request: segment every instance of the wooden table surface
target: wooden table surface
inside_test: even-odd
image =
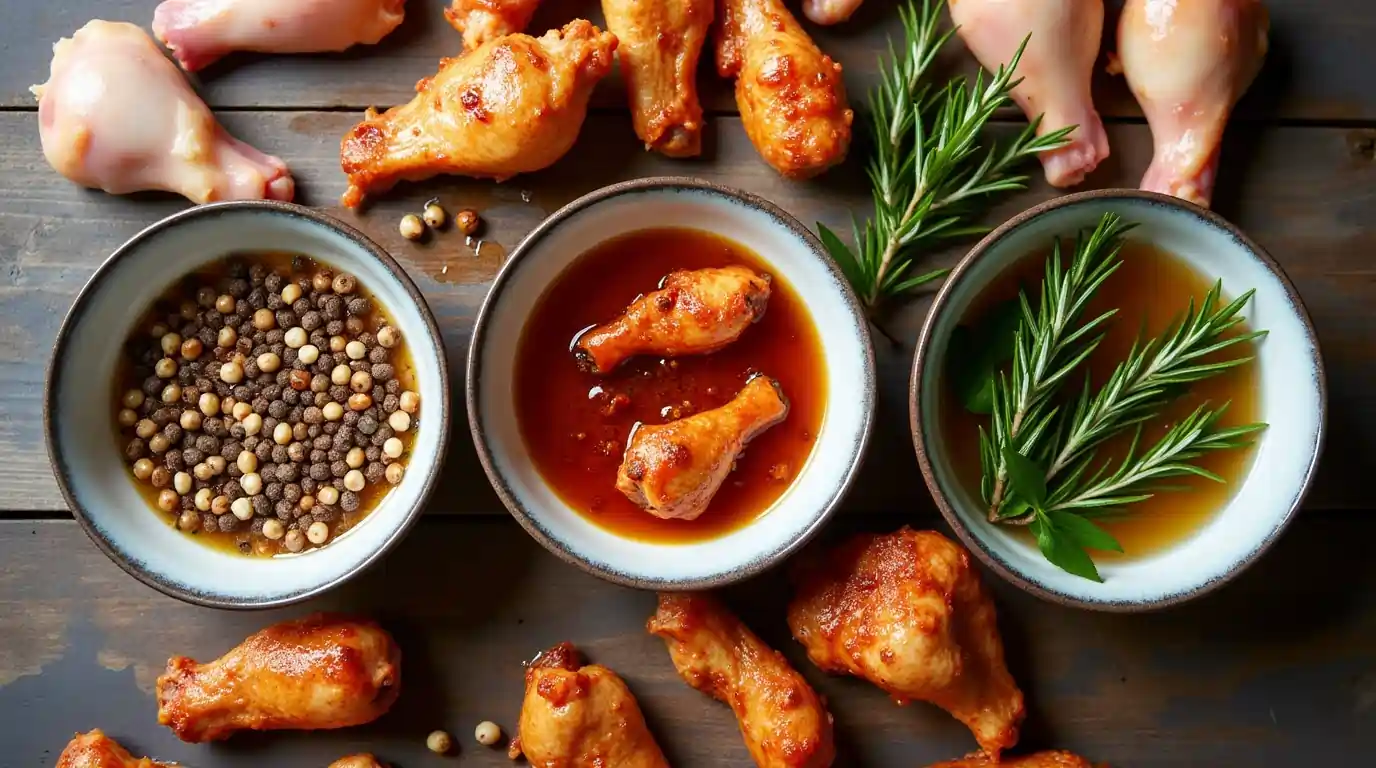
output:
[[[135,750],[194,766],[322,766],[350,751],[369,749],[402,766],[505,765],[508,759],[471,741],[472,728],[482,718],[514,727],[522,685],[520,661],[557,641],[569,639],[626,677],[676,766],[750,766],[729,710],[679,682],[659,641],[644,633],[654,597],[600,582],[545,554],[506,514],[487,484],[463,428],[456,429],[441,488],[417,529],[383,564],[327,597],[267,614],[221,612],[183,604],[136,583],[100,554],[72,521],[51,475],[42,437],[41,406],[46,362],[61,318],[96,266],[125,238],[188,203],[165,195],[111,196],[74,187],[43,161],[29,85],[46,79],[50,44],[96,16],[148,24],[156,0],[10,2],[0,38],[0,740],[0,766],[50,766],[72,732],[100,726]],[[1139,616],[1093,615],[1041,603],[990,576],[1012,669],[1029,698],[1024,748],[1066,747],[1115,766],[1360,764],[1376,724],[1376,565],[1365,549],[1376,533],[1361,479],[1376,476],[1376,319],[1376,84],[1376,4],[1363,0],[1270,0],[1273,52],[1227,134],[1215,207],[1269,249],[1298,285],[1318,330],[1328,368],[1332,419],[1319,475],[1302,516],[1267,557],[1225,590],[1178,610]],[[610,182],[658,174],[690,174],[760,193],[804,220],[841,228],[870,209],[860,155],[815,182],[785,182],[761,163],[742,131],[729,90],[704,68],[702,82],[709,118],[703,159],[676,162],[643,152],[631,132],[618,77],[601,85],[578,146],[552,169],[501,184],[449,178],[399,189],[362,214],[339,211],[338,139],[366,107],[405,101],[413,83],[457,50],[457,38],[440,17],[441,0],[410,0],[404,25],[376,47],[330,56],[236,57],[205,72],[198,86],[232,133],[290,162],[302,201],[332,210],[388,247],[418,282],[444,329],[452,381],[460,385],[474,313],[505,253],[557,206]],[[395,632],[406,654],[405,694],[394,711],[371,726],[337,732],[249,736],[211,747],[184,746],[156,723],[152,684],[169,654],[214,657],[263,624],[323,607],[374,614]],[[838,725],[839,766],[919,766],[973,749],[969,733],[940,711],[922,704],[899,708],[861,680],[828,678],[809,666],[782,624],[787,585],[769,573],[727,595],[754,627],[785,652],[828,699]],[[926,302],[918,299],[888,320],[903,346],[878,345],[882,382],[878,429],[860,482],[824,538],[856,530],[942,525],[918,476],[907,430],[906,373]],[[1115,152],[1087,187],[1135,186],[1150,157],[1150,134],[1122,84],[1102,76],[1095,88]],[[850,24],[815,32],[820,45],[843,63],[854,103],[875,79],[875,55],[897,27],[891,1],[871,0]],[[452,211],[473,206],[485,217],[487,244],[476,254],[452,234],[418,246],[400,240],[396,221],[434,195]],[[546,0],[532,28],[543,29],[577,15],[602,16],[589,0]],[[424,734],[439,726],[454,732],[462,749],[446,760],[424,752]],[[990,213],[992,224],[1055,193],[1040,183]],[[957,42],[942,65],[951,72],[973,68]],[[963,250],[957,246],[931,259],[949,265]],[[459,385],[454,419],[464,419]]]

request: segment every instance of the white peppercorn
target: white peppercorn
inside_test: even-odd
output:
[[[230,506],[230,510],[235,517],[242,521],[250,520],[253,516],[252,503],[248,497],[240,497],[232,502]]]
[[[290,328],[284,335],[283,340],[287,347],[295,349],[299,349],[307,344],[309,339],[308,334],[304,328],[298,326]]]
[[[309,365],[315,363],[319,356],[319,349],[315,346],[311,344],[307,344],[298,349],[298,359],[301,363]]]
[[[173,512],[179,507],[180,499],[173,490],[164,488],[159,494],[157,500],[157,506],[162,510],[166,512]]]
[[[139,481],[148,481],[154,469],[154,463],[149,459],[143,458],[136,461],[132,467],[132,471],[134,475]]]
[[[452,747],[452,738],[447,732],[440,730],[435,730],[427,736],[426,743],[427,749],[437,754],[446,754]]]
[[[227,465],[227,461],[223,456],[213,455],[207,458],[205,463],[208,465],[214,475],[222,474],[225,470]]]
[[[238,384],[243,380],[244,373],[243,366],[236,360],[232,360],[220,366],[220,377],[223,382],[231,385]]]
[[[207,511],[211,508],[212,494],[210,488],[202,488],[196,492],[194,499],[194,504],[197,509],[203,511]]]
[[[402,410],[398,410],[389,415],[388,420],[388,425],[396,432],[406,432],[409,428],[411,424],[411,418],[408,413]]]
[[[178,519],[178,528],[185,532],[193,532],[200,527],[201,519],[201,515],[195,511],[191,510],[187,510],[182,512]]]
[[[305,546],[306,541],[303,533],[298,529],[292,529],[285,534],[284,543],[287,549],[292,552],[300,552]]]
[[[352,372],[348,365],[341,364],[334,367],[331,372],[330,379],[332,384],[337,385],[343,385],[348,384],[352,376]]]
[[[356,339],[346,344],[345,351],[348,357],[353,360],[361,360],[367,355],[367,346]]]
[[[234,312],[236,304],[234,297],[228,294],[221,294],[216,298],[215,307],[221,314],[230,314]]]
[[[350,388],[355,392],[360,393],[365,393],[371,391],[373,387],[373,376],[367,371],[357,371],[350,377],[349,384]]]
[[[353,275],[346,273],[340,273],[334,277],[331,286],[332,290],[337,294],[346,295],[350,294],[357,288],[357,280]]]
[[[393,485],[399,484],[403,477],[405,469],[401,463],[395,462],[387,465],[385,472],[385,477],[388,482]]]
[[[445,225],[447,218],[447,212],[440,204],[437,199],[432,199],[426,203],[423,210],[422,217],[426,225],[433,229],[440,229]]]
[[[122,400],[124,407],[131,409],[137,408],[143,404],[145,400],[145,395],[143,391],[139,389],[129,389],[124,394]]]
[[[354,411],[362,411],[368,409],[373,403],[371,396],[363,393],[356,393],[349,396],[347,402],[349,408]]]
[[[392,348],[400,343],[401,337],[399,330],[391,326],[384,326],[376,332],[376,341],[384,348]]]
[[[340,403],[332,401],[324,405],[321,410],[324,418],[328,421],[333,422],[341,419],[344,412],[343,407]]]
[[[245,431],[245,434],[250,436],[258,434],[262,427],[262,419],[260,415],[256,413],[249,413],[242,421],[242,425]]]
[[[389,458],[399,458],[402,454],[404,450],[404,446],[401,440],[395,437],[391,437],[386,440],[382,447],[382,453]]]
[[[345,458],[347,465],[351,468],[356,469],[360,467],[365,463],[366,459],[365,453],[363,448],[356,446],[348,451]]]
[[[269,519],[263,523],[262,532],[265,538],[276,541],[282,538],[286,532],[283,524],[280,520],[274,519]]]
[[[168,379],[176,375],[179,369],[176,361],[168,357],[164,357],[157,361],[154,367],[154,372],[157,377],[164,379]]]
[[[318,545],[322,545],[328,541],[330,532],[328,525],[322,521],[316,521],[309,526],[306,533],[307,539],[313,544]]]
[[[148,418],[144,418],[137,423],[135,430],[136,435],[145,440],[151,438],[158,430],[158,426],[155,422]]]
[[[253,327],[259,330],[266,331],[275,327],[276,321],[275,313],[271,310],[266,308],[262,308],[255,311],[252,318],[252,323]]]
[[[239,483],[243,490],[248,497],[256,496],[262,491],[263,483],[260,475],[256,472],[251,472],[245,474],[239,478]]]
[[[289,305],[293,304],[302,297],[302,288],[296,282],[289,282],[283,288],[280,295],[284,303]]]
[[[180,471],[175,474],[173,480],[173,488],[177,494],[185,495],[190,493],[192,488],[192,479],[190,474],[184,471]]]
[[[217,336],[217,346],[224,348],[232,348],[236,344],[238,336],[237,331],[234,327],[227,325],[219,330]]]
[[[281,364],[281,360],[280,356],[272,352],[267,352],[257,356],[256,362],[260,370],[265,373],[275,373],[279,368]]]
[[[183,341],[180,348],[180,354],[185,359],[193,361],[199,359],[204,350],[204,345],[201,339],[192,337]]]
[[[399,226],[399,231],[402,237],[413,241],[418,240],[425,234],[425,229],[424,224],[420,217],[413,214],[407,214],[401,218]]]
[[[399,397],[399,406],[401,410],[412,415],[419,410],[420,397],[418,393],[413,391],[408,390],[401,393]]]
[[[203,423],[203,418],[200,411],[188,409],[182,412],[179,422],[183,429],[189,431],[195,431],[200,429]]]
[[[494,746],[501,740],[502,734],[500,727],[495,723],[491,721],[483,721],[478,724],[475,729],[475,738],[482,746]]]
[[[216,394],[212,392],[205,392],[200,395],[198,401],[198,407],[203,416],[210,417],[216,416],[220,413],[221,401],[220,397]]]
[[[176,333],[166,333],[160,340],[160,345],[164,355],[170,358],[178,353],[182,342],[181,336]]]
[[[133,410],[129,408],[122,408],[117,415],[117,421],[121,427],[130,427],[135,425],[139,420],[138,414]]]
[[[350,469],[344,476],[344,485],[347,490],[358,492],[362,490],[366,485],[366,481],[362,472],[357,469]]]
[[[235,402],[231,410],[231,414],[233,418],[241,422],[253,413],[253,408],[249,403],[243,402]]]
[[[348,340],[343,335],[334,335],[329,338],[328,344],[329,350],[333,353],[344,352]]]
[[[230,513],[231,503],[227,495],[221,494],[213,498],[211,504],[211,512],[216,515],[221,515]]]
[[[164,387],[161,393],[161,399],[163,403],[171,404],[180,401],[182,394],[182,387],[178,384],[174,382]]]
[[[317,493],[315,499],[323,505],[330,506],[338,503],[339,497],[339,491],[331,485],[325,485]]]
[[[162,433],[158,433],[148,440],[148,444],[149,450],[156,454],[163,454],[170,446],[170,440]]]

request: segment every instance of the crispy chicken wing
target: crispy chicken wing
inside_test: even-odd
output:
[[[204,742],[226,738],[237,730],[330,729],[369,723],[387,711],[399,693],[400,651],[389,634],[373,622],[323,613],[271,626],[253,635],[216,661],[201,664],[180,655],[169,660],[166,671],[156,682],[160,724],[167,725],[185,742]]]
[[[819,696],[779,652],[768,647],[717,599],[705,593],[660,593],[657,613],[648,621],[647,630],[664,639],[675,668],[689,685],[729,705],[737,717],[745,742],[755,763],[762,768],[823,768],[832,764],[835,756],[831,716]]]
[[[371,754],[364,753],[344,757],[337,760],[332,763],[328,768],[385,768],[384,764],[378,761],[376,757]]]
[[[778,382],[764,375],[753,375],[732,400],[722,406],[660,425],[639,424],[632,430],[618,473],[616,487],[629,499],[655,516],[667,519],[693,520],[704,512],[734,466],[737,458],[751,440],[787,417],[789,405]]]
[[[670,272],[661,282],[659,290],[639,297],[616,319],[581,333],[574,347],[574,353],[581,367],[593,373],[608,373],[627,359],[638,355],[679,356],[714,352],[732,343],[752,325],[764,316],[771,291],[771,276],[741,266]]]
[[[700,153],[703,118],[696,87],[696,76],[700,53],[713,17],[714,0],[601,0],[608,28],[618,39],[618,56],[627,87],[635,131],[646,147],[671,157],[695,156]]]
[[[519,719],[518,734],[509,747],[509,754],[513,760],[524,754],[530,765],[539,768],[667,768],[668,764],[649,731],[635,699],[625,684],[611,669],[598,665],[580,666],[580,655],[572,644],[564,642],[546,651],[527,667],[525,694]]]
[[[996,760],[1000,751],[1015,745],[1024,714],[1023,695],[1006,669],[993,603],[984,588],[966,550],[940,534],[903,528],[888,535],[861,534],[797,569],[797,592],[788,609],[788,624],[815,664],[827,672],[852,674],[871,681],[901,702],[924,699],[945,709],[970,728],[981,748]]]
[[[464,50],[471,50],[485,43],[507,35],[523,32],[529,23],[541,0],[452,0],[449,8],[444,11],[445,19],[463,36]]]
[[[976,753],[958,760],[942,762],[928,766],[928,768],[1096,768],[1088,760],[1066,751],[1046,751],[1020,757],[994,759],[983,753]]]
[[[134,758],[124,747],[97,728],[85,734],[76,734],[64,749],[57,762],[57,768],[176,768],[176,764],[159,762],[146,758]]]
[[[551,166],[573,146],[584,119],[588,98],[594,84],[610,70],[617,39],[580,18],[537,39],[519,33],[493,40],[455,59],[444,59],[437,74],[418,83],[416,98],[379,115],[373,110],[341,140],[341,165],[350,182],[342,203],[350,208],[360,205],[366,195],[381,192],[404,180],[418,180],[445,173],[501,179]]]
[[[716,34],[717,70],[722,77],[736,77],[736,100],[746,132],[765,161],[786,177],[800,179],[814,176],[844,159],[851,137],[852,111],[848,107],[840,65],[821,52],[780,0],[722,0]]]

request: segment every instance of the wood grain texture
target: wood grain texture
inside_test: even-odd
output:
[[[208,100],[216,107],[257,108],[347,108],[382,107],[409,100],[415,80],[433,74],[439,57],[457,55],[459,38],[440,16],[447,0],[409,0],[404,24],[378,45],[338,54],[283,57],[237,56],[212,66],[197,78]],[[1266,0],[1272,16],[1272,51],[1262,75],[1238,111],[1245,119],[1376,120],[1376,89],[1369,84],[1369,44],[1376,32],[1376,4],[1361,0]],[[28,86],[46,79],[51,44],[93,18],[130,21],[148,28],[156,0],[67,0],[61,3],[29,0],[7,4],[5,25],[23,34],[10,35],[0,50],[0,107],[32,107]],[[856,104],[877,80],[876,54],[884,49],[886,37],[902,35],[891,0],[870,0],[849,22],[829,28],[808,25],[821,47],[844,65],[847,85]],[[537,34],[581,15],[602,24],[598,0],[546,0],[530,26]],[[1120,79],[1100,73],[1096,77],[1096,101],[1107,116],[1141,115]],[[730,85],[716,76],[706,55],[699,78],[705,106],[712,112],[736,112]],[[623,110],[626,96],[616,74],[597,91],[595,105]],[[942,72],[974,72],[974,66],[957,41],[950,46],[940,66]],[[1109,0],[1105,50],[1113,50],[1119,0]]]
[[[437,512],[501,512],[468,440],[463,404],[464,362],[475,313],[504,255],[544,217],[575,197],[618,180],[662,174],[689,174],[748,190],[774,201],[806,223],[820,220],[839,230],[848,230],[850,214],[868,215],[871,205],[858,157],[820,179],[804,183],[784,181],[760,161],[735,118],[714,118],[706,129],[707,157],[686,164],[646,153],[633,141],[627,116],[598,115],[590,119],[575,150],[552,169],[501,184],[454,178],[403,186],[361,214],[336,208],[344,183],[338,167],[337,140],[354,121],[347,113],[255,113],[222,114],[231,132],[290,161],[304,202],[324,206],[368,233],[399,259],[416,280],[444,330],[454,394],[454,435],[443,482],[430,510]],[[1376,327],[1368,310],[1376,294],[1376,233],[1370,219],[1376,200],[1375,132],[1366,129],[1244,127],[1228,135],[1215,207],[1250,233],[1280,261],[1300,289],[1317,326],[1328,366],[1332,413],[1327,454],[1310,503],[1316,507],[1362,506],[1368,502],[1352,479],[1376,472],[1376,395],[1365,383],[1376,378]],[[111,196],[78,188],[53,173],[42,158],[33,114],[0,114],[0,415],[0,510],[60,510],[65,506],[49,470],[42,438],[41,405],[47,359],[64,313],[98,264],[123,241],[154,221],[189,204],[168,195]],[[907,385],[911,353],[927,303],[918,298],[885,322],[906,346],[879,345],[881,388],[880,417],[870,457],[846,508],[857,511],[931,509],[925,487],[901,478],[916,478],[907,422]],[[486,223],[479,256],[451,231],[417,246],[399,237],[397,221],[436,195],[451,212],[470,206],[480,211]],[[1086,187],[1133,186],[1150,158],[1150,140],[1144,125],[1110,126],[1115,154]],[[988,216],[991,225],[1055,193],[1038,179],[1030,191],[1007,200]],[[933,256],[933,263],[951,264],[965,249],[960,245]]]

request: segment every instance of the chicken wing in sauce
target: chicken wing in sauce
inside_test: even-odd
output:
[[[1066,751],[1046,751],[1020,757],[995,759],[983,753],[977,753],[958,760],[942,762],[928,766],[928,768],[1096,768],[1088,760]]]
[[[446,173],[503,180],[519,173],[535,171],[553,164],[573,146],[585,117],[588,98],[594,84],[610,70],[617,39],[580,18],[537,39],[519,33],[493,40],[454,59],[443,59],[437,75],[419,81],[415,99],[380,114],[368,109],[364,120],[349,131],[341,142],[341,165],[350,182],[342,201],[348,208],[360,205],[366,195],[383,192],[402,180],[419,180]]]
[[[780,0],[721,0],[716,38],[717,68],[721,77],[736,77],[736,101],[748,136],[765,161],[786,177],[800,179],[814,176],[844,159],[850,142],[853,113],[848,107],[840,65],[821,52]]]
[[[176,768],[176,764],[158,762],[148,758],[134,758],[122,745],[110,738],[98,728],[84,734],[76,734],[64,749],[57,762],[57,768]]]
[[[464,50],[471,50],[485,43],[507,35],[524,32],[541,0],[452,0],[450,7],[445,9],[444,14],[449,24],[463,35]]]
[[[657,517],[668,519],[694,520],[703,513],[734,467],[736,459],[753,438],[786,418],[790,406],[778,382],[764,375],[754,375],[731,401],[722,406],[660,425],[639,424],[632,431],[618,473],[616,487],[631,501]]]
[[[717,599],[705,593],[660,593],[657,613],[648,621],[647,630],[664,639],[675,668],[689,685],[729,705],[737,717],[745,742],[755,763],[762,768],[823,768],[832,764],[835,756],[831,716],[819,696],[779,652],[768,647]]]
[[[618,39],[618,56],[627,87],[635,131],[646,147],[671,157],[695,156],[700,153],[703,118],[696,87],[696,76],[700,53],[713,17],[714,0],[661,0],[654,2],[639,0],[601,0],[608,28]]]
[[[581,367],[593,373],[608,373],[627,359],[638,355],[679,356],[714,352],[732,343],[753,324],[764,316],[771,293],[771,277],[742,266],[672,272],[663,279],[659,290],[639,297],[616,319],[581,333],[574,346],[574,353]]]
[[[222,739],[239,730],[326,729],[354,726],[370,722],[389,710],[399,691],[400,651],[389,634],[371,621],[318,613],[303,619],[280,623],[258,632],[216,661],[201,664],[182,656],[170,658],[165,673],[156,681],[159,723],[169,726],[185,742],[203,742]]]
[[[580,666],[580,655],[571,643],[564,642],[543,653],[527,667],[525,694],[520,715],[517,736],[510,745],[509,754],[514,761],[523,754],[530,765],[539,768],[666,768],[668,764],[647,727],[636,700],[623,681],[611,669],[598,665]]]
[[[861,534],[797,569],[797,592],[788,609],[789,626],[814,663],[827,672],[852,674],[871,681],[901,702],[924,699],[945,709],[970,728],[981,748],[996,760],[1000,751],[1015,745],[1025,712],[1022,695],[1006,668],[994,607],[965,549],[937,533],[904,528],[887,535]]]

